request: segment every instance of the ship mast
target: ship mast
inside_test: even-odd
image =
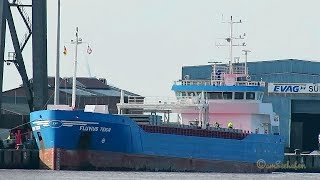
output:
[[[242,21],[241,20],[237,21],[234,21],[232,15],[230,18],[230,21],[224,21],[221,23],[228,23],[230,26],[230,30],[229,37],[225,38],[225,40],[230,44],[226,45],[223,45],[217,44],[217,46],[229,46],[229,74],[233,74],[233,47],[236,46],[246,46],[246,44],[245,43],[239,44],[234,44],[234,42],[233,41],[237,39],[244,39],[245,34],[242,35],[244,36],[234,37],[233,34],[233,25],[235,24],[242,23]]]
[[[75,40],[71,40],[71,43],[74,44],[75,44],[75,49],[74,70],[73,78],[72,91],[72,109],[75,109],[76,104],[75,100],[76,102],[76,82],[77,66],[77,57],[78,45],[82,43],[82,39],[78,37],[78,27],[76,27],[76,36]]]

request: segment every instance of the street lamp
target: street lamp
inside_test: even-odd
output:
[[[56,51],[56,66],[55,83],[54,100],[54,105],[58,105],[59,103],[59,96],[60,78],[60,0],[58,0],[58,6],[57,23],[57,34],[56,38],[57,42]]]

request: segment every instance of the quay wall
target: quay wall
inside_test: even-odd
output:
[[[283,164],[278,166],[276,171],[287,172],[311,172],[320,173],[320,154],[285,154],[285,158],[284,159]]]
[[[39,156],[39,150],[17,149],[19,150],[13,149],[0,149],[0,169],[39,169],[39,165],[40,161]],[[283,164],[266,167],[267,168],[271,168],[275,171],[282,172],[313,172],[320,173],[320,154],[292,154],[286,153],[284,159]]]
[[[28,150],[20,149],[22,150],[10,149],[0,149],[0,168],[3,169],[38,169],[39,167],[39,151],[37,150]]]

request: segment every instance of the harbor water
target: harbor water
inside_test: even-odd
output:
[[[59,179],[70,180],[77,179],[82,180],[86,179],[103,180],[139,180],[143,179],[154,180],[195,180],[193,179],[201,180],[224,179],[264,179],[291,179],[289,180],[298,179],[318,179],[320,176],[320,174],[316,173],[282,173],[260,174],[252,174],[220,173],[188,173],[166,172],[135,172],[113,171],[63,171],[41,170],[34,170],[0,169],[0,180],[4,180],[8,179],[13,180],[17,179],[32,180],[43,179],[48,180]]]

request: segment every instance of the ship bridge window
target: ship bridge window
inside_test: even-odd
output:
[[[193,92],[187,92],[188,96],[193,97],[195,93]]]
[[[223,99],[232,99],[232,92],[223,92]]]
[[[263,98],[263,93],[261,92],[259,93],[258,94],[258,100],[262,100]]]
[[[180,98],[181,97],[181,93],[182,92],[178,91],[176,92],[175,93],[177,98]]]
[[[222,92],[209,92],[207,93],[208,99],[223,99]]]
[[[246,92],[246,99],[249,100],[255,100],[255,92]]]
[[[176,97],[185,97],[186,96],[186,92],[178,91],[176,93]]]
[[[235,92],[235,94],[234,99],[238,99],[239,100],[240,99],[244,99],[244,92]]]

